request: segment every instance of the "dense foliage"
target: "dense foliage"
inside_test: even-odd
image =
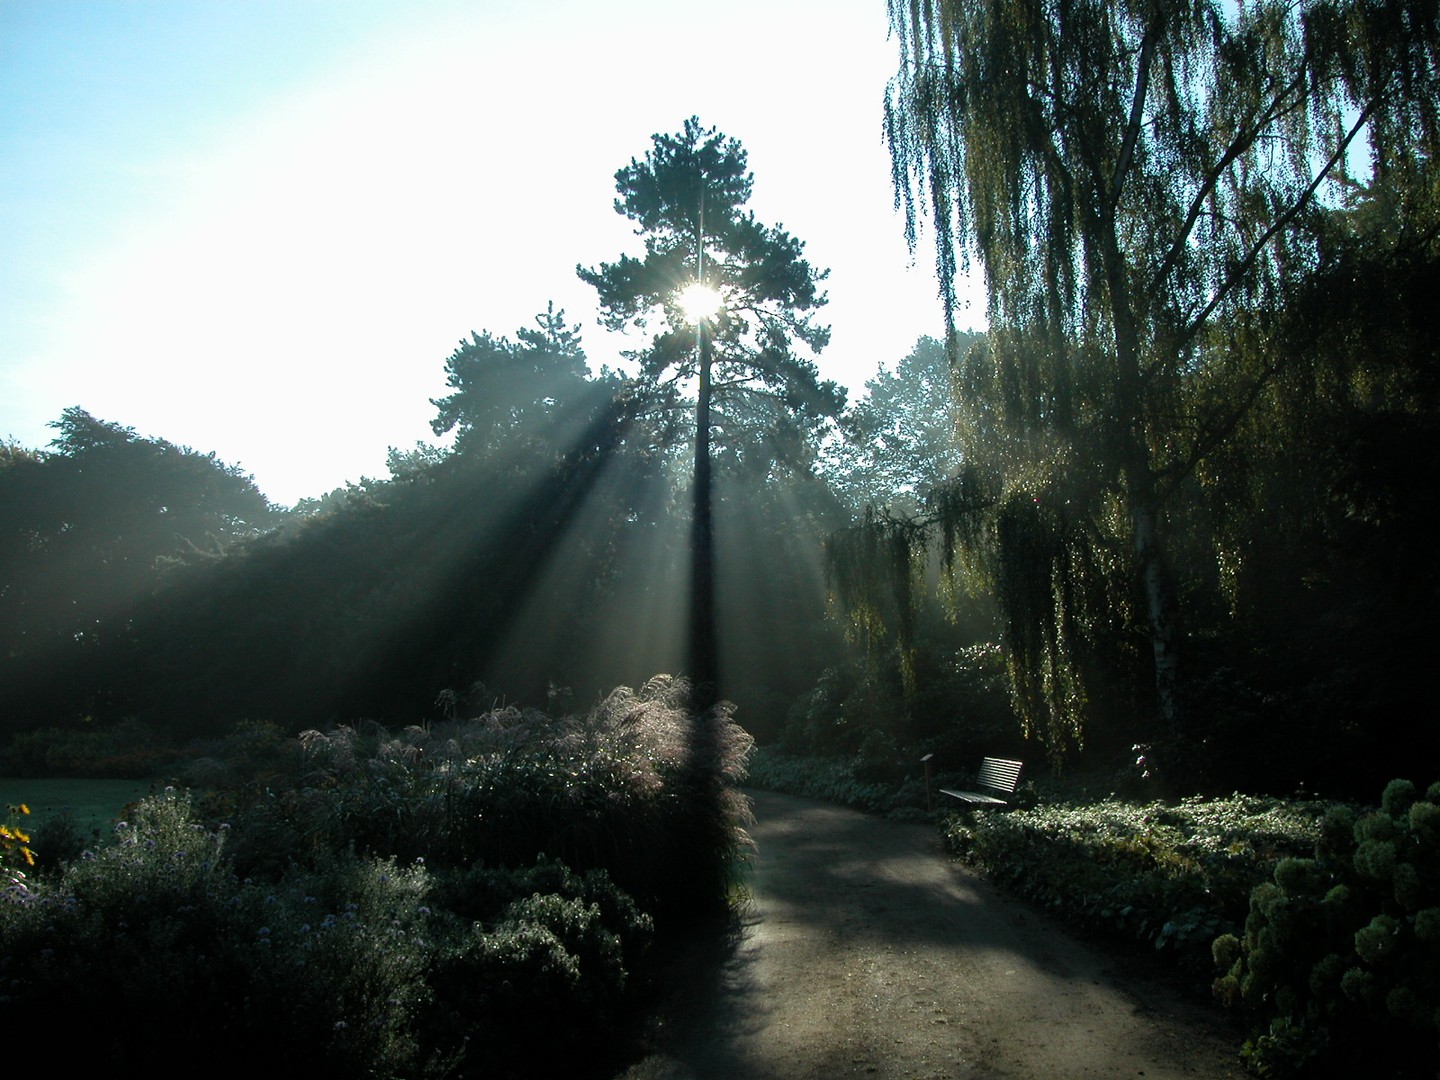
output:
[[[1214,990],[1225,1003],[1244,1009],[1257,1030],[1245,1050],[1250,1062],[1265,1076],[1433,1076],[1440,1059],[1435,1051],[1440,1024],[1440,784],[1421,794],[1409,780],[1393,780],[1385,789],[1380,807],[1359,813],[1337,805],[1325,815],[1319,838],[1308,853],[1282,860],[1252,895],[1242,934],[1229,933],[1214,941],[1214,956],[1221,973]]]
[[[657,671],[684,671],[688,528],[686,471],[669,422],[634,385],[606,372],[590,377],[575,329],[552,310],[512,338],[476,334],[446,361],[451,393],[437,402],[436,432],[454,431],[455,449],[392,452],[392,479],[365,482],[286,514],[268,510],[265,532],[233,506],[228,517],[206,516],[202,490],[170,492],[156,519],[114,510],[128,496],[149,507],[149,461],[179,455],[96,421],[114,439],[71,439],[53,455],[12,451],[0,460],[0,505],[16,536],[0,555],[0,631],[11,633],[0,653],[0,733],[11,735],[8,770],[57,775],[153,775],[164,759],[196,737],[216,737],[245,722],[275,723],[289,732],[367,717],[396,725],[443,717],[442,690],[484,682],[494,699],[561,709]],[[791,698],[816,677],[831,643],[817,554],[824,531],[839,521],[837,501],[810,471],[799,468],[764,484],[723,462],[715,477],[716,581],[726,598],[718,623],[720,653],[749,677],[731,693],[757,728],[774,727]],[[74,522],[57,519],[54,542],[26,515],[41,504],[69,506]],[[220,463],[193,455],[179,461],[222,487],[234,477]],[[108,499],[93,506],[67,483],[82,474]],[[767,552],[763,574],[751,565],[751,546]],[[107,549],[90,535],[103,523],[113,536]],[[139,449],[113,464],[113,442]]]
[[[1014,657],[1017,700],[1029,725],[1056,749],[1081,736],[1093,656],[1117,649],[1106,637],[1145,637],[1156,712],[1173,733],[1185,728],[1180,667],[1186,606],[1171,563],[1172,536],[1183,536],[1170,503],[1208,456],[1229,438],[1281,366],[1258,341],[1324,259],[1323,212],[1344,197],[1365,147],[1370,179],[1402,185],[1428,168],[1440,130],[1440,14],[1433,4],[1384,5],[1328,0],[1230,5],[1208,0],[1110,3],[1033,0],[891,0],[889,9],[902,60],[887,97],[887,135],[912,243],[921,203],[935,232],[938,272],[949,315],[958,271],[974,257],[985,274],[990,321],[989,341],[960,365],[959,382],[977,417],[963,424],[969,468],[939,515],[948,533],[988,559]]]
[[[52,425],[58,433],[47,452],[27,451],[11,445],[0,446],[0,732],[9,732],[66,716],[125,710],[143,690],[145,672],[137,667],[138,643],[133,622],[135,606],[160,588],[168,568],[182,560],[210,563],[275,522],[278,515],[248,477],[216,459],[93,417],[78,407],[67,409]]]
[[[1010,0],[894,0],[889,11],[902,58],[886,99],[897,192],[913,229],[933,227],[942,290],[951,301],[962,270],[984,272],[991,326],[981,342],[956,334],[950,342],[953,441],[944,478],[921,494],[899,479],[829,549],[835,591],[869,642],[883,631],[907,647],[936,560],[948,567],[957,611],[983,596],[994,616],[982,639],[1002,646],[1012,703],[1021,726],[1056,767],[1118,764],[1134,744],[1146,745],[1152,780],[1171,792],[1321,789],[1344,794],[1385,780],[1397,743],[1419,757],[1437,753],[1435,728],[1392,721],[1428,710],[1425,677],[1440,579],[1422,541],[1431,531],[1416,480],[1435,468],[1437,339],[1427,311],[1440,258],[1433,170],[1440,29],[1434,4],[1376,5],[1356,2],[1064,4]],[[912,394],[902,415],[868,429],[920,432],[924,398]]]
[[[84,852],[25,891],[8,889],[0,906],[0,1001],[29,1028],[15,1063],[40,1067],[64,1058],[87,1069],[136,1073],[182,1060],[222,1060],[235,1069],[294,1068],[319,1076],[417,1076],[479,1071],[500,1076],[595,1075],[621,1049],[638,966],[655,934],[654,911],[669,928],[723,912],[746,808],[731,786],[742,776],[749,742],[724,711],[690,716],[685,684],[659,679],[637,692],[618,690],[588,716],[562,720],[504,709],[427,730],[314,733],[268,758],[268,770],[250,784],[200,803],[173,788],[134,807],[107,844]]]
[[[1308,850],[1316,839],[1325,804],[1236,795],[1226,798],[1137,803],[1112,797],[1093,802],[1049,803],[1003,813],[978,812],[950,817],[944,833],[951,851],[1008,889],[1055,911],[1064,919],[1173,953],[1197,983],[1208,969],[1212,939],[1237,928],[1244,919],[1252,889],[1266,879],[1278,860]]]
[[[760,748],[751,761],[748,782],[756,788],[831,802],[899,820],[921,820],[928,817],[926,788],[918,766],[906,772],[874,767],[862,759],[844,759],[788,754]]]
[[[347,728],[302,733],[303,769],[268,773],[242,803],[250,831],[232,843],[233,855],[245,866],[258,868],[351,847],[408,861],[422,855],[432,864],[516,865],[544,853],[582,870],[602,866],[649,910],[672,914],[723,901],[742,803],[731,788],[743,773],[751,741],[724,704],[698,717],[689,713],[689,686],[682,681],[658,676],[639,691],[615,690],[584,717],[554,718],[535,710],[491,709],[476,717],[409,727],[396,734]]]
[[[843,438],[827,445],[826,477],[851,507],[886,506],[893,511],[913,511],[922,507],[928,493],[954,477],[964,463],[956,433],[961,414],[951,367],[951,349],[964,350],[984,339],[979,333],[959,333],[949,345],[928,335],[918,339],[913,349],[892,366],[882,360],[876,375],[865,383],[865,393],[841,419]]]

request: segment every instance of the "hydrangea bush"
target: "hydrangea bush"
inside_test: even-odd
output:
[[[1213,989],[1222,1002],[1249,1012],[1256,1032],[1246,1046],[1246,1057],[1263,1076],[1435,1076],[1440,1060],[1440,783],[1421,795],[1412,781],[1394,780],[1385,788],[1379,809],[1358,813],[1345,806],[1333,806],[1324,817],[1322,832],[1310,856],[1284,859],[1275,866],[1273,876],[1253,891],[1243,932],[1216,938],[1212,954],[1221,973]]]

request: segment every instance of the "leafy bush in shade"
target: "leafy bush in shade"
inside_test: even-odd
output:
[[[1251,895],[1243,933],[1219,936],[1212,951],[1220,973],[1214,992],[1224,1003],[1246,1010],[1255,1030],[1245,1052],[1253,1067],[1266,1076],[1434,1076],[1440,1062],[1440,784],[1432,785],[1423,797],[1409,780],[1394,780],[1385,788],[1380,808],[1358,814],[1349,807],[1335,806],[1325,815],[1321,834],[1310,856],[1283,859]]]
[[[602,1055],[629,1001],[631,975],[653,938],[653,921],[600,870],[578,875],[560,863],[541,858],[533,867],[517,870],[474,870],[437,879],[436,898],[456,920],[457,932],[437,958],[431,977],[436,1002],[424,1021],[428,1039],[436,1045],[462,1047],[457,1064],[475,1063],[491,1074],[546,1076],[574,1070],[576,1063]]]
[[[63,806],[60,810],[52,812],[33,829],[31,835],[34,848],[32,855],[37,873],[44,875],[78,858],[91,843],[81,826],[74,810]],[[92,837],[98,837],[99,829],[92,829]]]
[[[34,1067],[56,1062],[133,1074],[204,1057],[258,1070],[277,1061],[319,1076],[393,1074],[414,1064],[419,1049],[408,1032],[417,1010],[428,998],[421,904],[428,883],[422,870],[349,855],[338,857],[326,873],[296,871],[278,882],[240,881],[224,856],[225,833],[196,823],[188,796],[171,791],[139,803],[131,819],[118,825],[112,842],[82,858],[21,903],[0,906],[0,994],[28,1026],[25,1060]]]

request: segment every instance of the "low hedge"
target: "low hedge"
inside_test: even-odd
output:
[[[1002,812],[977,811],[947,817],[943,831],[950,851],[1010,891],[1048,907],[1069,921],[1137,941],[1171,955],[1198,979],[1209,967],[1210,943],[1216,935],[1237,928],[1244,919],[1252,889],[1266,878],[1277,859],[1309,849],[1318,834],[1323,804],[1234,795],[1225,799],[1187,799],[1174,803],[1133,803],[1111,798],[1090,804],[1050,804]]]

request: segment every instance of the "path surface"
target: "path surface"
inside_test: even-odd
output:
[[[836,806],[768,793],[754,793],[757,851],[750,883],[752,894],[734,950],[707,963],[698,957],[685,973],[689,984],[660,1037],[662,1052],[631,1069],[624,1080],[826,1080],[848,1076],[893,1080],[1127,1077],[1239,1078],[1235,1036],[1216,1013],[1189,1003],[1135,971],[1120,972],[1116,959],[1074,939],[1047,918],[994,890],[985,880],[946,860],[934,827],[890,823]]]

